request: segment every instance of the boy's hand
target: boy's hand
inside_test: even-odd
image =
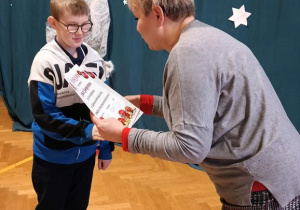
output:
[[[140,108],[140,95],[130,95],[123,97],[126,99],[134,105],[139,108]]]
[[[107,169],[110,164],[112,160],[106,160],[98,159],[98,170],[103,170]]]

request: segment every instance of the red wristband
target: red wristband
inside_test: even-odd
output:
[[[268,189],[262,184],[260,182],[254,181],[253,185],[252,186],[252,190],[251,191],[253,192],[264,191]]]
[[[145,114],[150,115],[152,114],[154,99],[153,95],[140,95],[140,108]]]
[[[121,135],[122,141],[122,147],[124,151],[129,152],[128,145],[128,136],[131,129],[132,128],[125,127],[122,131],[122,137]]]

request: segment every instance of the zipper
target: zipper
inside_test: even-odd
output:
[[[78,148],[78,153],[76,159],[77,161],[80,155],[80,148]]]

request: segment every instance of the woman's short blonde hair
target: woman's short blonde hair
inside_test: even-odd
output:
[[[89,16],[90,14],[90,10],[85,0],[51,0],[50,3],[50,15],[59,20],[60,15],[67,11],[71,14],[75,16],[80,16],[85,15]]]
[[[189,16],[195,16],[195,7],[194,0],[128,0],[128,6],[131,11],[133,7],[137,7],[142,10],[145,15],[148,16],[151,10],[154,5],[159,5],[163,10],[166,16],[167,17],[171,19],[172,21],[176,21]]]

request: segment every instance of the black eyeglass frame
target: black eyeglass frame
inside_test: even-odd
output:
[[[91,20],[90,19],[88,23],[85,23],[81,25],[73,24],[69,24],[67,25],[62,22],[61,21],[57,19],[58,23],[59,22],[66,27],[68,32],[70,33],[74,33],[78,32],[79,28],[81,28],[81,30],[83,33],[87,33],[91,31],[93,24]],[[83,30],[83,26],[87,25],[89,24],[91,25],[88,31]],[[72,27],[76,26],[77,28],[77,30],[75,31],[70,31],[69,28],[70,26],[74,26]]]

